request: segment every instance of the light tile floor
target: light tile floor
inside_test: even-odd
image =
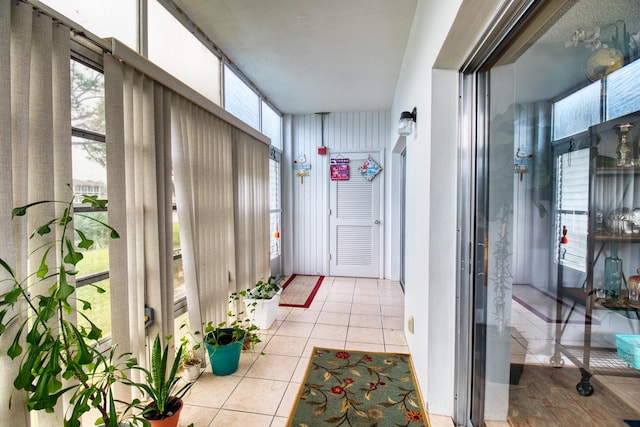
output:
[[[309,309],[280,307],[276,321],[270,329],[261,331],[260,336],[262,341],[253,352],[243,352],[238,371],[230,376],[219,377],[212,374],[209,367],[191,390],[180,418],[180,426],[184,427],[192,423],[197,427],[272,427],[285,426],[293,406],[311,354],[314,346],[343,349],[409,353],[403,332],[404,317],[404,295],[398,282],[384,280],[336,277],[325,277],[322,285]],[[454,424],[449,417],[430,416],[431,427],[450,427]]]

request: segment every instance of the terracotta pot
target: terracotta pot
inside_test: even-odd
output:
[[[179,398],[180,404],[179,409],[171,416],[167,418],[159,420],[148,420],[152,427],[177,427],[181,411],[183,407],[183,401]]]

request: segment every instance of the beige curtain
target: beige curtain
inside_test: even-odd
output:
[[[4,159],[0,173],[0,230],[4,236],[14,234],[14,239],[0,239],[0,256],[14,266],[18,277],[24,277],[28,268],[27,253],[34,249],[27,240],[27,232],[56,213],[51,205],[32,210],[27,221],[10,219],[10,208],[38,200],[68,200],[71,194],[66,185],[71,183],[71,170],[70,65],[69,29],[34,11],[31,6],[20,2],[7,2],[0,4],[0,158]],[[13,389],[12,383],[20,360],[11,361],[4,352],[8,347],[7,339],[13,335],[10,331],[0,339],[0,401],[6,403],[0,406],[0,425],[29,425],[29,417],[24,404],[24,397]],[[56,414],[37,414],[39,425],[62,425],[61,411]],[[12,398],[12,408],[10,412],[7,403]],[[32,293],[38,293],[42,289],[32,289]]]
[[[174,174],[185,280],[185,285],[190,325],[193,330],[201,330],[201,326],[210,321],[218,323],[226,319],[228,293],[235,285],[233,197],[232,127],[209,112],[180,97],[173,98],[173,127],[174,131],[173,146]]]
[[[157,333],[163,336],[173,333],[173,292],[171,202],[170,103],[171,93],[162,86],[108,54],[104,55],[106,112],[107,176],[109,184],[109,223],[121,233],[121,238],[110,243],[110,271],[113,342],[119,344],[122,351],[131,351],[141,361],[146,360],[145,349],[146,336],[154,338]],[[153,325],[145,332],[144,319],[145,305],[153,309],[155,320]]]
[[[250,288],[261,278],[266,279],[270,274],[270,237],[269,208],[269,146],[236,129],[233,133],[235,230],[236,254],[236,282],[237,290],[242,290]]]

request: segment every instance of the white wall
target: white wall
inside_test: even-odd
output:
[[[284,266],[285,274],[328,274],[329,234],[329,165],[330,157],[341,151],[358,150],[371,150],[373,155],[387,146],[387,137],[389,133],[390,117],[389,112],[354,112],[352,113],[330,113],[325,116],[324,144],[328,149],[327,155],[317,155],[317,149],[322,143],[321,116],[317,114],[291,116],[285,120],[285,146],[283,164],[283,193],[285,208],[282,237],[284,245],[285,261]],[[293,159],[304,154],[311,165],[309,175],[301,182],[293,170]],[[383,172],[375,178],[386,180],[387,172],[387,159],[389,155],[385,154],[385,159],[380,159]]]
[[[430,413],[453,415],[454,397],[456,326],[456,246],[458,242],[457,223],[457,183],[459,119],[458,108],[458,71],[480,37],[501,1],[451,0],[419,0],[391,112],[391,118],[398,118],[401,112],[417,106],[418,117],[415,133],[407,138],[407,188],[405,317],[414,316],[414,334],[405,329],[422,394]],[[388,139],[395,141],[397,137],[393,129]],[[438,66],[447,70],[434,70]]]
[[[418,5],[392,109],[392,117],[399,117],[401,111],[417,108],[416,132],[407,138],[407,177],[405,317],[414,316],[414,334],[405,331],[423,396],[430,412],[448,415],[453,415],[453,399],[455,316],[456,182],[456,128],[438,127],[438,123],[443,117],[431,117],[434,112],[456,116],[457,110],[456,73],[453,74],[453,92],[438,90],[437,99],[433,91],[434,82],[432,72],[433,64],[452,23],[459,5],[457,1],[442,1],[434,2],[420,0]],[[450,88],[451,82],[442,88]],[[432,100],[436,107],[432,109]]]

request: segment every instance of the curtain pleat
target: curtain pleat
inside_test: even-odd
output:
[[[45,242],[41,239],[35,245],[28,241],[28,231],[48,220],[57,212],[53,205],[43,205],[31,209],[26,219],[10,220],[11,208],[40,200],[68,200],[72,193],[66,186],[71,183],[71,154],[70,83],[69,64],[70,56],[69,29],[53,22],[50,18],[37,12],[29,5],[19,2],[4,2],[0,8],[0,156],[5,162],[0,175],[0,228],[4,235],[13,233],[14,239],[3,239],[0,243],[0,256],[13,266],[17,277],[23,277],[38,266],[37,254],[30,259],[27,255]],[[10,360],[3,351],[0,355],[0,400],[6,402],[12,399],[11,411],[6,404],[0,410],[0,425],[29,425],[30,419],[22,393],[15,392],[12,384],[20,359]],[[62,425],[62,401],[54,414],[31,413],[39,425]],[[47,292],[48,284],[42,283],[30,288],[32,296]],[[7,331],[0,340],[0,348],[6,349],[10,345],[5,341],[13,336],[15,331]],[[51,254],[50,262],[54,263],[56,254]],[[50,240],[62,237],[51,235]],[[8,286],[1,281],[0,286]]]
[[[110,262],[113,341],[121,346],[121,351],[130,351],[143,363],[147,358],[145,352],[146,337],[173,335],[173,293],[171,203],[170,92],[147,77],[109,55],[105,55],[105,88],[106,106],[107,170],[110,191],[109,198],[109,221],[121,234],[121,240],[110,246]],[[145,305],[154,310],[154,323],[146,330],[144,323]]]
[[[235,213],[235,226],[237,290],[243,290],[251,287],[261,278],[266,279],[270,274],[269,181],[269,154],[267,145],[238,130],[234,130],[233,141],[235,199],[234,203]]]
[[[231,126],[183,98],[174,96],[173,105],[174,132],[173,145],[174,174],[185,280],[185,290],[191,327],[195,330],[201,330],[201,326],[210,321],[217,323],[226,319],[228,291],[233,287],[235,274],[233,231],[233,198],[228,196],[233,194],[232,175]]]

